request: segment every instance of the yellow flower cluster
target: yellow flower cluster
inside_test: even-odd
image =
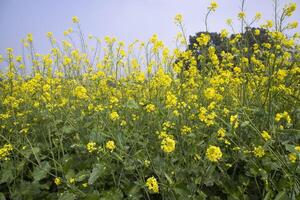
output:
[[[167,92],[166,96],[166,100],[165,104],[166,102],[166,107],[168,108],[175,107],[177,103],[177,97],[173,94],[171,92]]]
[[[87,92],[86,88],[82,86],[77,86],[74,91],[74,95],[80,99],[88,99]]]
[[[245,19],[246,15],[245,12],[239,12],[238,14],[238,18],[241,20]]]
[[[0,160],[7,160],[9,155],[11,154],[9,153],[13,150],[13,146],[10,144],[6,144],[1,148],[0,149]]]
[[[153,104],[148,104],[148,106],[147,104],[145,108],[146,110],[146,111],[150,113],[150,112],[154,112],[155,110],[155,105]]]
[[[120,118],[119,114],[115,111],[114,111],[110,113],[110,119],[114,121],[119,119]]]
[[[271,139],[271,138],[270,134],[266,131],[262,131],[261,135],[265,141],[267,141]]]
[[[188,126],[186,126],[184,125],[181,129],[181,134],[185,135],[191,133],[192,132],[192,128]]]
[[[222,154],[223,155],[221,150],[220,147],[215,146],[211,145],[210,145],[208,149],[206,151],[206,157],[212,162],[217,162],[222,158]]]
[[[68,180],[70,184],[74,184],[76,180],[74,179],[76,178],[71,178]]]
[[[229,33],[226,29],[222,29],[220,34],[221,36],[221,38],[227,38]]]
[[[196,39],[199,45],[202,46],[206,46],[210,40],[210,35],[206,34],[203,34],[203,33]]]
[[[235,128],[237,128],[239,124],[238,117],[237,113],[236,115],[234,115],[230,116],[230,124]]]
[[[181,14],[177,14],[174,19],[176,21],[174,22],[178,24],[182,23],[183,19],[183,16]]]
[[[287,16],[292,16],[292,15],[296,9],[297,5],[296,3],[290,3],[289,5],[285,6],[284,11],[284,12],[286,15]]]
[[[90,153],[91,153],[97,150],[96,143],[94,142],[89,142],[86,146],[87,151]]]
[[[216,8],[218,8],[218,5],[216,1],[211,1],[210,6],[209,4],[208,9],[212,11],[216,11]]]
[[[155,177],[151,176],[153,177],[149,177],[146,182],[146,186],[148,189],[150,191],[154,193],[159,193],[159,186],[157,181]]]
[[[294,153],[290,153],[288,156],[289,159],[291,163],[296,163],[297,157],[298,156]]]
[[[161,142],[161,148],[164,152],[169,153],[173,152],[175,150],[176,142],[172,137],[168,136],[166,136],[166,138],[165,136]]]
[[[79,23],[79,18],[77,16],[73,16],[72,18],[72,22],[75,23]]]
[[[63,180],[59,177],[57,177],[54,179],[54,183],[58,186],[61,185],[62,181]]]
[[[223,96],[222,98],[222,95],[218,94],[215,89],[210,87],[210,88],[205,89],[204,91],[204,95],[207,99],[211,100],[212,99],[218,101],[222,100]]]
[[[254,147],[253,154],[254,152],[255,157],[260,158],[264,156],[265,155],[265,151],[263,147],[261,146],[257,146],[259,147]]]
[[[114,141],[113,140],[109,140],[108,142],[107,140],[105,147],[112,152],[113,151],[116,149],[116,146]]]
[[[220,128],[217,132],[219,139],[222,139],[220,140],[224,139],[224,138],[226,135],[226,130],[224,128]]]
[[[275,117],[275,121],[279,122],[281,119],[285,119],[287,122],[288,123],[290,124],[291,122],[291,118],[288,112],[284,111],[283,113],[277,113]]]
[[[215,119],[217,115],[216,114],[214,111],[210,112],[206,109],[207,108],[202,107],[199,110],[199,112],[198,116],[201,122],[204,122],[207,126],[211,126],[215,123]]]

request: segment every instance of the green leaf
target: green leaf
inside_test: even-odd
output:
[[[122,200],[123,198],[123,194],[119,189],[113,188],[113,189],[103,192],[103,194],[102,198],[99,199],[101,200]]]
[[[42,162],[40,166],[35,167],[33,173],[32,171],[32,175],[33,177],[35,182],[37,182],[47,177],[47,175],[51,168],[50,164],[47,162]]]
[[[8,162],[4,162],[1,167],[2,168],[0,172],[0,184],[4,183],[8,183],[12,181],[13,181],[14,177],[13,174],[13,170],[14,168],[11,162],[9,160]]]
[[[294,145],[286,144],[285,145],[286,150],[290,152],[294,152],[295,150],[295,146]]]
[[[38,147],[33,147],[32,150],[33,154],[38,155],[39,155],[40,151],[40,148]]]
[[[166,178],[168,181],[171,186],[173,183],[172,179],[167,175],[169,174],[164,173]]]
[[[271,200],[272,192],[273,191],[269,191],[264,198],[264,200]]]
[[[204,200],[208,197],[207,196],[204,192],[200,191],[198,196],[197,197],[198,200]]]
[[[6,200],[5,195],[4,194],[0,192],[0,200]]]
[[[39,183],[26,181],[22,180],[21,181],[21,182],[15,189],[11,194],[11,199],[35,199],[40,195],[42,191],[41,190],[41,186]]]
[[[76,198],[77,197],[73,194],[69,192],[64,192],[59,198],[59,200],[75,200]]]
[[[131,99],[129,99],[126,104],[125,106],[130,109],[138,109],[139,107],[135,100]]]
[[[80,182],[84,180],[89,177],[90,173],[90,172],[86,170],[81,170],[83,171],[78,172],[75,177],[76,177],[76,181],[79,181]]]
[[[173,190],[175,193],[176,194],[177,194],[179,199],[182,199],[183,196],[185,199],[190,195],[190,191],[188,190],[186,185],[184,184],[181,184],[177,185],[177,186],[173,188]]]
[[[129,196],[131,199],[135,199],[135,198],[139,199],[141,198],[140,189],[141,189],[139,185],[137,184],[129,188],[126,194],[128,194],[128,198]]]
[[[33,147],[32,149],[28,147],[23,151],[23,154],[26,159],[27,158],[31,158],[29,157],[33,154],[38,155],[40,152],[40,148],[38,147]]]
[[[103,132],[99,132],[101,131],[97,132],[92,132],[88,135],[88,139],[89,141],[93,141],[100,144],[104,142],[106,138],[104,137],[110,137]]]
[[[244,128],[248,126],[249,126],[250,122],[249,121],[245,121],[241,123],[241,127]]]
[[[62,128],[62,132],[66,134],[72,133],[74,130],[75,129],[71,126],[65,126]]]
[[[284,200],[288,199],[288,197],[286,193],[286,191],[282,191],[280,192],[276,195],[276,196],[274,200]]]
[[[93,191],[93,193],[87,194],[87,196],[83,199],[86,200],[99,200],[100,199],[100,195],[98,191]]]
[[[95,183],[95,181],[105,173],[105,166],[102,164],[95,164],[97,165],[93,168],[89,178],[88,183],[91,185]]]

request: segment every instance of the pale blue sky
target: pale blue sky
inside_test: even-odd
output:
[[[20,53],[21,45],[20,40],[25,37],[27,33],[32,33],[34,37],[36,47],[38,52],[45,53],[49,50],[49,45],[45,34],[49,31],[53,32],[56,38],[63,39],[63,31],[73,26],[71,20],[72,16],[78,16],[83,30],[85,34],[92,34],[98,37],[102,38],[107,35],[114,36],[128,43],[136,39],[147,40],[153,33],[157,33],[160,39],[162,39],[167,45],[171,46],[178,29],[174,24],[174,16],[178,13],[183,13],[185,26],[188,34],[193,34],[204,29],[204,20],[206,9],[210,2],[209,0],[0,0],[0,54],[4,53],[6,48],[10,47],[14,48],[16,53]],[[227,28],[225,21],[228,18],[236,18],[240,5],[241,0],[215,0],[219,3],[219,8],[209,19],[209,31],[218,31],[223,28]],[[272,0],[246,0],[246,7],[247,17],[252,18],[257,11],[263,14],[262,22],[268,19],[273,19],[273,9]],[[291,20],[300,22],[300,13],[298,8]],[[300,0],[280,0],[281,5],[291,2],[300,3]],[[235,22],[237,28],[239,24]],[[300,31],[299,27],[296,31]]]

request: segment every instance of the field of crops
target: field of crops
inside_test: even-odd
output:
[[[137,41],[127,46],[113,37],[105,37],[103,41],[93,36],[86,39],[81,31],[79,19],[73,16],[73,24],[80,36],[80,47],[76,49],[71,41],[57,41],[51,32],[47,33],[52,48],[47,55],[35,52],[33,37],[30,33],[22,43],[29,55],[25,57],[17,56],[10,47],[0,59],[8,69],[0,71],[0,199],[60,199],[64,200],[85,199],[89,200],[148,199],[184,199],[277,200],[300,199],[300,47],[298,41],[299,33],[289,37],[282,31],[297,26],[295,22],[279,28],[280,23],[269,21],[260,28],[249,30],[253,43],[242,33],[231,36],[225,29],[218,35],[222,44],[221,50],[212,44],[212,37],[207,33],[198,34],[193,45],[187,48],[189,42],[184,34],[183,17],[178,14],[175,18],[175,23],[182,31],[177,38],[177,48],[170,49],[154,34],[147,42]],[[292,3],[283,8],[282,15],[289,18],[295,10],[297,5]],[[89,39],[97,42],[96,50],[92,53],[86,44]],[[209,13],[214,12],[218,5],[213,1],[208,9]],[[238,16],[242,23],[245,14],[241,11]],[[73,30],[65,31],[66,36],[72,34]],[[260,43],[262,34],[268,38]]]

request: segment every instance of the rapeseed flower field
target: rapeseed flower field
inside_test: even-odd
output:
[[[57,41],[50,31],[47,35],[52,47],[47,55],[35,52],[33,35],[29,33],[22,43],[29,53],[27,57],[17,56],[10,47],[0,60],[8,67],[0,74],[0,199],[131,199],[277,199],[300,199],[300,47],[298,43],[299,35],[287,36],[282,30],[297,27],[297,22],[288,23],[285,27],[279,22],[268,21],[264,25],[268,41],[249,45],[240,33],[231,37],[225,28],[219,35],[227,50],[220,51],[211,43],[212,39],[208,33],[202,33],[197,37],[193,47],[199,53],[186,48],[187,40],[184,34],[183,16],[179,14],[175,16],[175,24],[183,31],[177,37],[178,47],[170,50],[155,34],[147,42],[137,41],[127,46],[113,37],[105,37],[103,41],[94,36],[84,38],[80,28],[80,20],[76,16],[71,19],[80,35],[81,48],[76,48],[69,40]],[[296,4],[292,3],[283,8],[282,19],[290,16],[296,11]],[[90,52],[85,40],[95,40],[101,50]],[[207,19],[219,6],[213,0],[208,8]],[[257,28],[251,32],[255,42],[261,36],[261,29]],[[241,22],[245,21],[246,14],[242,9],[237,16]],[[75,32],[71,29],[63,33],[68,36]],[[253,20],[260,20],[261,14],[257,14]],[[278,28],[273,29],[274,22]]]

